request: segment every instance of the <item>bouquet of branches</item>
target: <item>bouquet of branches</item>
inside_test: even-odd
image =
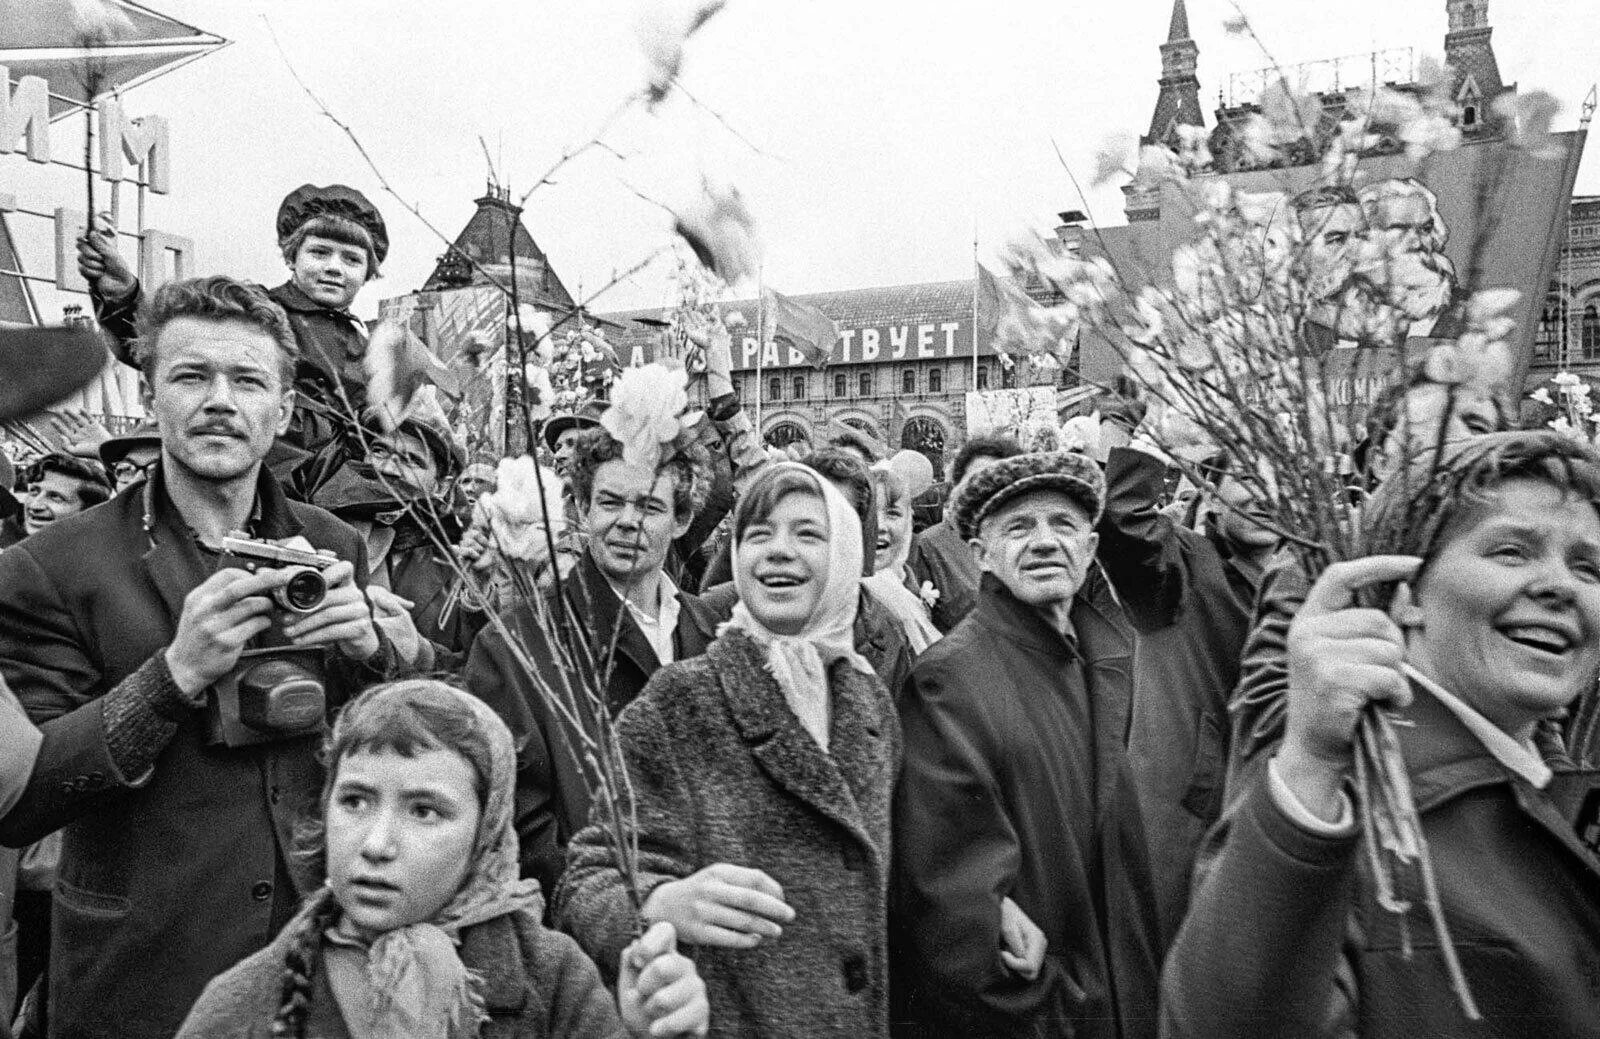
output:
[[[1367,227],[1363,217],[1390,192],[1422,186],[1415,177],[1376,182],[1359,161],[1380,141],[1401,141],[1415,164],[1461,141],[1433,87],[1405,95],[1383,86],[1350,99],[1338,124],[1329,127],[1320,98],[1299,97],[1281,81],[1239,135],[1269,165],[1295,164],[1283,148],[1315,142],[1324,155],[1316,183],[1299,191],[1241,192],[1217,174],[1203,138],[1180,134],[1172,147],[1145,146],[1132,189],[1181,199],[1194,214],[1198,237],[1175,251],[1163,284],[1133,284],[1092,237],[1081,252],[1040,240],[1014,246],[1006,258],[1012,276],[1054,303],[1013,299],[1001,325],[1016,354],[1062,361],[1082,335],[1110,344],[1151,409],[1144,422],[1154,442],[1198,485],[1206,479],[1201,459],[1220,454],[1230,460],[1229,473],[1250,487],[1263,515],[1254,519],[1276,532],[1312,580],[1330,563],[1367,554],[1359,518],[1364,492],[1381,480],[1417,479],[1418,462],[1439,461],[1457,428],[1461,400],[1500,396],[1513,371],[1510,317],[1518,292],[1470,285],[1455,293],[1457,320],[1448,337],[1406,339],[1415,315],[1419,260],[1414,242],[1401,232]],[[1383,906],[1404,919],[1411,906],[1400,895],[1402,870],[1416,875],[1459,998],[1469,1018],[1478,1015],[1450,939],[1393,722],[1384,710],[1371,708],[1358,732],[1356,787],[1366,852]],[[1384,428],[1366,429],[1366,403],[1342,388],[1357,373],[1393,373],[1398,410]],[[1547,110],[1547,96],[1531,95],[1501,112],[1516,127],[1529,105]],[[1471,247],[1474,257],[1487,246],[1494,222],[1485,218]],[[1537,151],[1538,141],[1513,133],[1509,150]],[[1576,392],[1563,384],[1567,412],[1574,410]],[[1505,199],[1478,199],[1480,206],[1507,205]],[[1589,428],[1587,414],[1570,423]],[[1124,168],[1115,158],[1102,171]]]

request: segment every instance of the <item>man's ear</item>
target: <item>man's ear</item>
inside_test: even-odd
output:
[[[1091,557],[1097,553],[1099,539],[1098,532],[1090,532],[1086,540],[1086,546]]]
[[[978,538],[971,538],[967,543],[973,557],[981,572],[990,572],[991,568],[988,564],[988,555],[983,541]]]
[[[292,387],[283,391],[280,397],[280,416],[275,429],[276,434],[281,437],[286,433],[292,420],[295,401],[295,391]]]

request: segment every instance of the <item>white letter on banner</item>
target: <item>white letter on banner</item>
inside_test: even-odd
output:
[[[806,357],[800,350],[793,346],[788,347],[788,362],[790,366],[799,366],[805,363]]]
[[[141,261],[140,280],[145,285],[159,285],[169,280],[180,280],[189,276],[194,243],[190,239],[147,228],[143,233],[140,252]],[[172,272],[169,278],[167,273],[166,258],[169,252],[173,255]]]
[[[9,89],[9,69],[0,65],[0,155],[14,152],[18,139],[26,135],[28,160],[42,164],[51,162],[49,134],[49,94],[47,81],[40,76],[23,76],[14,93]]]
[[[768,340],[762,352],[762,363],[764,368],[776,368],[780,366],[777,344],[773,341]]]
[[[101,103],[100,112],[101,176],[105,181],[118,182],[123,179],[124,161],[131,162],[137,166],[147,163],[146,172],[147,185],[153,193],[166,194],[170,191],[170,147],[167,121],[161,116],[149,116],[136,120],[128,120],[118,99],[110,98]]]
[[[880,351],[879,344],[879,331],[875,328],[868,328],[861,331],[862,341],[862,361],[871,361],[877,359]]]
[[[840,361],[845,364],[850,361],[850,349],[856,333],[856,329],[844,329],[840,332],[842,347]]]
[[[89,291],[89,286],[79,272],[76,261],[77,252],[76,241],[86,230],[86,220],[84,214],[59,206],[54,213],[56,289],[63,291],[85,293]]]
[[[935,326],[931,324],[920,324],[918,328],[917,341],[917,358],[934,358],[933,345],[933,335]]]
[[[889,336],[892,348],[892,359],[900,359],[904,357],[907,349],[909,338],[909,326],[889,326]]]
[[[955,346],[955,333],[960,327],[959,322],[943,322],[939,327],[945,334],[945,339],[946,357],[950,357],[954,356]]]
[[[742,351],[741,368],[754,368],[756,363],[756,354],[759,347],[758,340],[753,336],[744,336],[742,342]]]

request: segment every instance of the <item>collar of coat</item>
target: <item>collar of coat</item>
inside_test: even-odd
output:
[[[566,595],[579,624],[579,633],[588,640],[599,655],[603,655],[618,624],[622,627],[616,638],[617,654],[629,660],[647,675],[654,673],[661,665],[656,653],[628,610],[622,610],[622,601],[594,560],[591,552],[585,549],[564,583]],[[709,615],[697,598],[680,590],[677,597],[681,607],[674,639],[682,657],[697,655],[704,645],[680,645],[683,641],[679,636],[687,623],[696,630],[709,633],[714,630],[716,618]]]
[[[263,464],[258,471],[255,497],[250,515],[254,536],[260,539],[273,540],[287,539],[302,533],[303,525],[290,510],[281,486]],[[154,543],[171,536],[193,537],[192,528],[182,516],[168,494],[165,485],[163,464],[158,462],[142,486],[144,528]]]
[[[997,577],[987,572],[982,575],[977,612],[979,622],[1004,639],[1067,660],[1079,659],[1090,668],[1107,659],[1129,657],[1132,652],[1132,639],[1125,622],[1119,617],[1113,604],[1101,601],[1100,586],[1105,583],[1093,571],[1075,598],[1069,616],[1075,638],[1065,637],[1050,624],[1042,611],[1017,599]]]
[[[358,323],[358,319],[349,311],[329,307],[311,298],[291,279],[270,291],[270,295],[287,310],[297,313],[326,315],[345,322]]]

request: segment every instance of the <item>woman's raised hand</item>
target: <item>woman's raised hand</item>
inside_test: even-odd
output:
[[[782,935],[782,925],[794,920],[794,910],[786,904],[780,884],[761,870],[717,862],[684,879],[659,885],[647,899],[643,908],[646,919],[671,923],[682,940],[691,944],[747,949]]]
[[[1357,607],[1356,593],[1365,586],[1413,579],[1422,561],[1415,556],[1375,556],[1329,565],[1312,587],[1288,630],[1289,684],[1285,738],[1277,758],[1280,776],[1306,808],[1327,821],[1338,818],[1342,805],[1342,786],[1351,766],[1354,731],[1369,701],[1403,708],[1411,699],[1410,685],[1401,670],[1405,651],[1404,633],[1391,617],[1379,609]]]
[[[622,952],[619,965],[618,1001],[620,1014],[630,1035],[655,1037],[704,1036],[708,1032],[710,1011],[704,982],[692,961],[677,951],[675,930],[670,923],[658,922]]]

